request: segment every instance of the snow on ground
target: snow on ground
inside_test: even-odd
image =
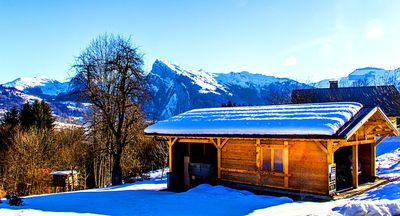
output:
[[[384,147],[388,152],[381,154],[376,160],[382,165],[378,171],[379,175],[392,178],[392,182],[352,198],[327,202],[293,202],[290,198],[259,195],[255,195],[251,192],[233,189],[222,186],[212,186],[204,184],[183,193],[165,192],[166,186],[165,170],[163,176],[161,171],[150,172],[150,180],[106,188],[54,194],[29,196],[24,198],[24,206],[10,207],[4,199],[0,207],[0,216],[55,215],[78,216],[120,215],[242,215],[302,215],[400,215],[400,180],[395,176],[399,174],[400,138],[392,138],[387,142],[398,143],[390,148],[385,147],[385,141],[378,146],[378,151]]]
[[[204,184],[190,190],[184,193],[175,193],[161,190],[166,189],[166,179],[160,180],[160,172],[151,173],[152,180],[137,183],[100,189],[95,189],[83,191],[44,195],[30,196],[24,198],[24,205],[19,207],[10,207],[6,203],[0,204],[0,215],[11,215],[16,216],[35,215],[66,215],[70,216],[83,215],[245,215],[256,209],[292,202],[292,200],[286,197],[260,196],[247,191],[236,190],[221,186],[212,186]]]
[[[347,122],[362,108],[361,104],[353,102],[329,102],[331,103],[309,104],[300,104],[280,105],[218,108],[195,109],[178,115],[150,126],[145,129],[145,133],[164,134],[231,134],[235,135],[242,134],[273,135],[332,135]]]

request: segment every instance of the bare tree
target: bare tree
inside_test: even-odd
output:
[[[112,135],[110,142],[110,152],[113,158],[112,173],[112,185],[122,184],[122,180],[121,157],[123,150],[127,143],[132,141],[130,133],[131,129],[136,128],[138,124],[142,124],[142,119],[141,105],[146,97],[146,86],[144,73],[142,56],[136,47],[132,45],[130,39],[125,39],[120,36],[109,35],[105,34],[92,41],[76,60],[74,67],[76,71],[75,81],[81,86],[81,91],[86,98],[91,102],[98,112],[96,113],[105,124],[107,128]]]

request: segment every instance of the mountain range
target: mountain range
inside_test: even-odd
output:
[[[145,110],[150,120],[162,120],[194,108],[218,107],[229,102],[238,105],[262,105],[290,103],[291,90],[307,88],[325,88],[329,86],[329,80],[324,80],[314,83],[303,83],[287,78],[282,78],[246,72],[212,73],[201,70],[190,70],[164,60],[156,60],[147,76],[149,87],[150,100],[145,105]],[[75,85],[71,82],[63,82],[43,77],[35,77],[33,78],[20,78],[0,85],[0,114],[15,106],[20,107],[23,103],[37,99],[42,99],[49,103],[57,120],[61,122],[75,122],[83,121],[84,112],[89,108],[89,103],[80,102],[72,92]],[[355,70],[346,77],[338,79],[340,87],[375,85],[385,85],[392,84],[399,87],[400,81],[400,69],[388,70],[370,67]]]

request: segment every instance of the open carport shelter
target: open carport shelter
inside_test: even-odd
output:
[[[168,184],[169,189],[180,189],[189,188],[201,183],[219,183],[231,185],[251,187],[257,190],[265,190],[294,193],[308,193],[326,196],[332,196],[339,190],[358,187],[362,183],[375,181],[375,169],[376,146],[387,136],[398,135],[397,129],[379,107],[367,108],[357,102],[333,102],[329,103],[302,104],[196,109],[180,114],[169,119],[155,123],[145,129],[146,135],[155,137],[160,140],[165,140],[169,146],[169,165],[170,169]]]

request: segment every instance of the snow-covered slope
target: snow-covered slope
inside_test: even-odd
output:
[[[36,94],[41,92],[42,94],[47,95],[55,96],[61,93],[64,93],[68,91],[69,86],[69,82],[66,82],[62,83],[56,80],[50,79],[46,77],[38,76],[40,77],[35,77],[31,78],[29,77],[25,77],[19,78],[13,81],[3,84],[4,87],[12,88],[12,87],[18,90],[26,93],[30,93],[36,90]]]
[[[243,88],[256,87],[262,87],[269,84],[279,82],[277,83],[281,83],[292,80],[285,78],[278,78],[273,76],[269,76],[260,74],[255,74],[244,71],[241,72],[219,73],[214,74],[216,80],[220,83],[225,86],[238,86]]]
[[[227,91],[215,80],[211,74],[200,70],[199,71],[195,71],[184,69],[178,66],[165,61],[157,60],[153,65],[151,71],[147,77],[150,88],[150,94],[151,98],[146,107],[146,112],[149,114],[150,118],[159,119],[163,119],[169,117],[196,107],[215,107],[226,101]]]
[[[199,93],[204,93],[204,94],[208,93],[221,94],[217,91],[220,90],[226,92],[226,91],[223,86],[216,81],[213,74],[205,71],[203,70],[192,70],[183,68],[180,66],[169,62],[165,60],[156,60],[155,65],[160,67],[160,68],[167,69],[164,67],[168,67],[168,69],[173,71],[176,72],[177,77],[178,76],[182,76],[187,77],[192,81],[191,83],[200,87]]]

